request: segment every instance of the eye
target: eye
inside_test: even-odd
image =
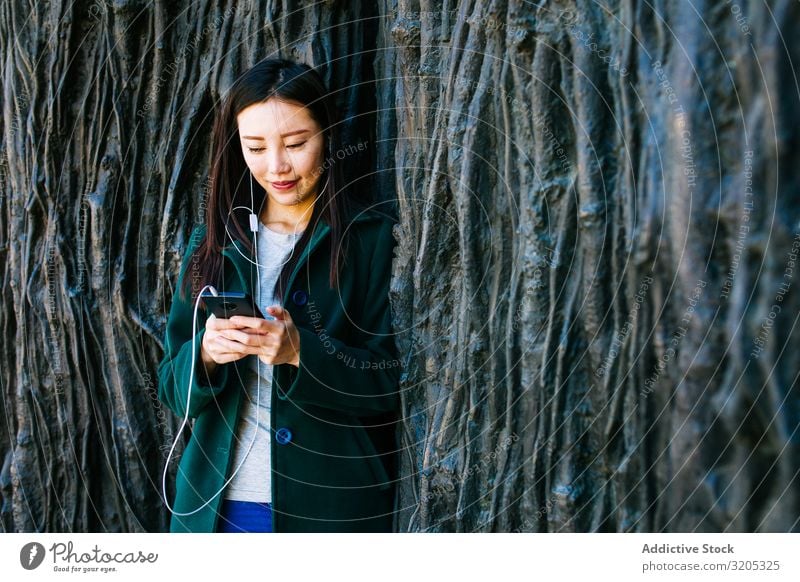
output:
[[[264,148],[248,148],[248,150],[252,153],[256,153],[260,152],[264,150]]]
[[[306,141],[295,144],[287,145],[287,148],[296,148],[300,147],[306,143]]]

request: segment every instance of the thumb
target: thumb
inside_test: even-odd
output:
[[[267,312],[271,315],[280,320],[290,320],[291,318],[289,312],[280,305],[276,304],[267,308]]]

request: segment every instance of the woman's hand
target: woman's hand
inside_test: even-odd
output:
[[[287,363],[299,367],[299,333],[288,311],[278,305],[267,307],[267,312],[275,317],[275,321],[254,317],[234,316],[229,319],[217,319],[213,326],[212,338],[208,341],[215,352],[208,351],[216,363],[222,363],[239,359],[247,355],[257,355],[262,362],[273,365]],[[207,320],[207,329],[211,320]]]
[[[238,342],[232,332],[243,326],[224,318],[218,318],[212,314],[207,318],[201,348],[201,358],[209,374],[213,373],[218,364],[223,364],[240,359],[249,354],[244,346]]]

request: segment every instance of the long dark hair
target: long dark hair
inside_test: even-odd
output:
[[[184,279],[183,298],[189,291],[193,300],[204,285],[211,284],[219,288],[222,282],[223,259],[221,252],[226,240],[226,221],[230,236],[242,242],[249,251],[253,253],[252,234],[249,228],[249,213],[230,210],[238,206],[250,207],[251,185],[255,205],[254,212],[258,217],[267,195],[265,190],[252,176],[242,154],[238,130],[237,115],[250,105],[263,102],[273,97],[306,107],[312,117],[322,129],[325,143],[325,161],[336,160],[332,153],[340,150],[339,123],[334,100],[319,72],[306,64],[284,59],[264,59],[253,66],[235,81],[217,111],[213,127],[212,148],[211,187],[206,212],[206,234],[190,259],[199,271]],[[320,219],[324,219],[331,228],[330,285],[332,289],[338,284],[339,256],[346,256],[347,241],[343,240],[347,217],[359,206],[343,195],[337,195],[343,184],[341,164],[323,163],[324,170],[319,179],[322,186],[315,203],[307,226],[298,241],[288,263],[284,265],[275,286],[274,295],[281,302],[287,280],[307,245]]]

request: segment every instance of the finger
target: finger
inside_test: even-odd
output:
[[[261,329],[263,324],[266,320],[262,318],[258,317],[253,317],[237,315],[230,318],[232,322],[233,322],[241,328]]]
[[[230,340],[238,342],[244,345],[253,346],[257,346],[261,345],[261,339],[267,334],[264,332],[248,332],[230,329],[220,331],[220,335]]]
[[[227,363],[241,359],[242,355],[237,353],[227,352],[223,352],[225,353],[215,355],[214,360],[219,364],[223,364]]]
[[[279,320],[291,320],[291,316],[287,310],[279,304],[278,304],[267,307],[267,312],[272,315]]]
[[[254,353],[254,348],[243,344],[236,341],[230,340],[222,336],[216,336],[216,344],[222,352],[230,352],[238,354],[244,354],[248,355]]]
[[[282,340],[282,333],[266,333],[262,334],[258,333],[242,332],[238,332],[245,334],[247,337],[246,341],[240,341],[237,339],[229,338],[233,341],[235,341],[241,345],[246,346],[257,352],[250,352],[252,353],[263,353],[264,348],[271,349],[281,344]],[[226,330],[224,334],[233,333],[231,330]]]
[[[212,316],[213,320],[210,318],[207,320],[206,325],[208,327],[215,330],[230,329],[239,329],[243,326],[232,320],[235,318],[216,318],[216,316]]]

